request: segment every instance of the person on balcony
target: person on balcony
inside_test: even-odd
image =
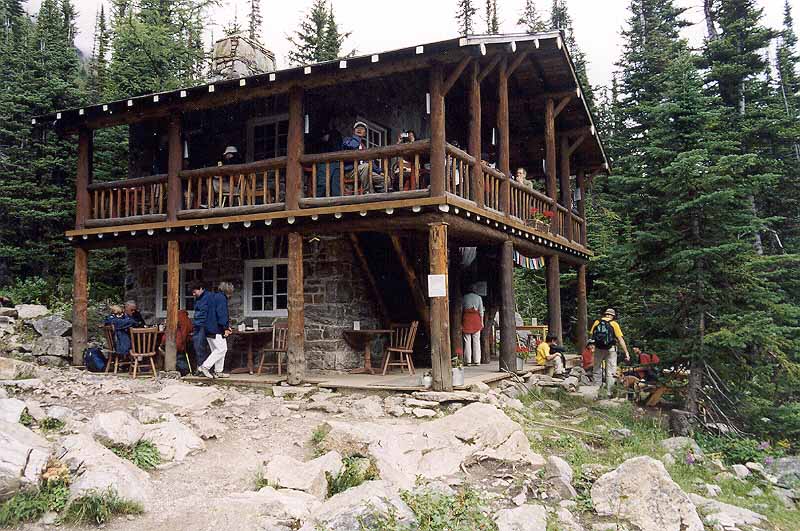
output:
[[[528,188],[532,190],[534,188],[532,182],[527,179],[527,173],[526,169],[522,167],[517,167],[515,174],[515,181],[519,184]]]
[[[370,163],[369,161],[357,161],[357,168],[356,163],[348,161],[345,165],[345,171],[349,173],[349,177],[354,184],[358,183],[359,188],[364,193],[385,191],[384,181],[378,161],[375,160]],[[343,139],[342,146],[342,150],[365,150],[367,147],[367,125],[362,121],[356,121],[353,127],[353,135]],[[353,194],[353,188],[345,191],[349,194]],[[369,189],[370,183],[372,184],[372,190]]]
[[[232,145],[228,145],[223,154],[222,160],[219,164],[220,166],[224,165],[228,165],[237,164],[241,162],[240,156],[237,148]]]
[[[462,304],[462,329],[464,345],[464,365],[479,365],[481,362],[481,345],[480,338],[483,325],[483,319],[485,311],[482,299],[480,295],[476,293],[476,287],[473,285],[467,293],[463,295]]]

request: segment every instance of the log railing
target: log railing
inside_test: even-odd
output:
[[[89,221],[100,221],[147,216],[158,216],[166,214],[166,191],[167,175],[155,175],[145,177],[119,180],[115,181],[92,183],[87,186],[90,196],[90,216]]]
[[[485,207],[501,212],[502,210],[501,196],[502,188],[502,183],[509,179],[503,173],[496,169],[491,167],[482,162],[481,166],[484,176],[484,203]]]
[[[553,210],[553,203],[552,199],[537,191],[512,181],[510,189],[510,215],[526,222],[533,220],[537,214],[548,212]]]
[[[475,158],[458,148],[446,143],[445,185],[445,191],[466,199],[473,199],[473,166],[475,162]]]

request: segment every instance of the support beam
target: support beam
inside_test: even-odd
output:
[[[577,270],[576,319],[577,319],[576,326],[575,339],[579,354],[582,353],[586,345],[587,337],[588,314],[587,305],[587,265],[578,265]]]
[[[445,192],[445,161],[446,157],[445,148],[445,104],[443,90],[443,67],[435,64],[430,71],[430,90],[429,88],[431,111],[430,117],[431,125],[431,196],[443,196]]]
[[[572,198],[570,180],[571,167],[570,163],[569,142],[568,137],[562,136],[560,144],[560,169],[559,173],[560,183],[560,203],[567,209],[567,213],[564,227],[560,227],[561,232],[568,240],[572,240],[572,225],[571,221],[572,215]]]
[[[430,311],[428,307],[424,292],[423,292],[414,269],[406,254],[399,237],[393,234],[390,238],[398,260],[402,268],[418,314],[428,335],[430,335]]]
[[[302,236],[296,231],[288,234],[288,325],[287,346],[288,384],[293,385],[298,385],[303,382],[305,375],[304,332],[303,245]]]
[[[179,174],[182,169],[183,163],[183,152],[181,138],[181,119],[180,115],[175,115],[170,120],[168,126],[168,166],[167,189],[167,221],[176,221],[178,212],[181,208],[182,187]]]
[[[560,265],[558,256],[546,256],[546,281],[548,304],[548,314],[549,332],[557,336],[560,343],[563,339],[561,317],[560,271]]]
[[[507,75],[510,77],[514,72],[521,64],[525,60],[529,53],[529,50],[524,50],[517,54],[509,65],[507,69]]]
[[[472,63],[469,81],[469,114],[470,118],[469,127],[469,133],[468,152],[475,160],[472,167],[472,174],[473,182],[471,187],[474,193],[474,199],[478,207],[484,207],[484,178],[481,163],[482,139],[481,135],[482,121],[481,96],[481,88],[479,78],[479,63],[476,61]]]
[[[304,151],[304,143],[303,127],[304,123],[303,110],[303,90],[296,86],[289,90],[289,112],[287,138],[286,194],[285,203],[287,210],[295,210],[299,208],[299,201],[302,195],[302,181],[303,177],[300,159]]]
[[[447,283],[445,281],[445,295],[441,297],[430,297],[431,360],[432,364],[433,389],[437,391],[452,391],[452,382],[449,313],[449,301]],[[429,224],[429,258],[431,275],[444,275],[447,279],[448,267],[448,248],[447,223],[439,223]]]
[[[355,253],[358,259],[363,272],[366,277],[372,293],[376,301],[381,319],[382,327],[387,328],[390,324],[390,319],[388,311],[380,289],[379,289],[377,281],[370,268],[367,260],[359,241],[358,236],[354,233],[350,233],[349,237]]]
[[[573,143],[569,144],[568,150],[568,154],[571,156],[584,141],[588,137],[587,132],[579,136]]]
[[[564,109],[569,102],[573,99],[574,95],[569,95],[561,99],[557,105],[554,110],[554,116],[557,117]]]
[[[468,66],[472,59],[471,57],[467,56],[462,59],[454,69],[448,76],[443,83],[442,92],[445,97],[447,94],[461,75],[466,67]]]
[[[170,371],[176,370],[177,351],[176,344],[180,295],[180,245],[178,241],[174,240],[169,240],[167,246],[167,308],[165,338],[165,370]]]
[[[516,308],[513,281],[513,271],[514,267],[513,254],[513,243],[508,240],[502,243],[500,265],[501,299],[500,322],[500,370],[516,372],[516,346],[517,348],[515,313]]]
[[[72,324],[72,365],[83,365],[83,354],[88,342],[88,250],[82,247],[75,247],[74,260],[73,293]]]
[[[452,352],[451,356],[455,356],[460,349],[463,353],[462,318],[462,306],[463,298],[461,282],[462,277],[460,249],[456,246],[451,246],[449,252],[449,280],[448,278],[450,301],[450,318],[451,340],[451,348]]]
[[[576,184],[580,193],[580,199],[578,202],[578,213],[583,221],[581,227],[581,233],[578,240],[584,247],[587,243],[586,236],[586,229],[587,225],[585,205],[586,205],[586,194],[587,192],[586,187],[585,170],[581,168],[577,171],[576,178]]]
[[[556,160],[556,140],[555,127],[554,100],[550,98],[546,100],[545,111],[545,135],[546,157],[545,161],[546,181],[546,190],[547,194],[554,202],[558,200],[557,187]]]
[[[93,140],[93,133],[92,129],[80,128],[79,135],[76,181],[76,211],[75,226],[77,230],[85,228],[85,223],[90,217],[91,204],[88,187],[91,182],[92,178]]]
[[[490,74],[503,58],[503,54],[497,54],[492,58],[486,66],[482,69],[478,75],[478,83],[482,82],[484,78]]]
[[[498,148],[498,166],[500,170],[506,178],[501,185],[501,199],[500,204],[502,212],[508,214],[510,203],[510,154],[509,121],[508,79],[507,70],[507,60],[503,59],[499,65],[498,78],[498,101],[497,116]]]

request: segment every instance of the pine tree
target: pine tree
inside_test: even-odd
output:
[[[567,7],[566,0],[553,0],[551,9],[550,24],[551,29],[563,31],[565,36],[565,43],[569,51],[575,66],[576,74],[582,86],[584,95],[590,108],[593,109],[594,101],[594,97],[592,87],[588,80],[587,67],[587,62],[584,54],[578,45],[575,36],[572,20]]]
[[[263,19],[261,13],[261,0],[250,0],[250,8],[248,30],[250,39],[257,41],[260,41],[259,37],[261,35]]]
[[[108,52],[110,40],[110,34],[107,25],[104,7],[101,3],[101,7],[96,20],[93,50],[90,62],[88,76],[88,91],[89,101],[93,103],[97,103],[105,97],[107,89]]]
[[[345,40],[349,37],[350,33],[342,33],[336,23],[332,5],[328,6],[325,0],[314,0],[310,9],[305,15],[299,27],[289,39],[294,49],[289,52],[289,59],[292,64],[301,65],[337,59],[341,55],[341,49]]]
[[[526,0],[525,5],[518,21],[518,24],[523,26],[528,34],[532,34],[546,30],[546,25],[542,19],[538,9],[535,0]]]
[[[487,30],[487,34],[499,34],[499,21],[497,13],[497,0],[486,0],[486,12]]]
[[[351,32],[342,32],[339,27],[336,21],[332,3],[329,8],[327,21],[324,36],[324,49],[326,60],[331,60],[336,59],[345,55],[342,51],[342,47],[345,41],[351,34]],[[346,55],[349,56],[354,55],[354,51]]]
[[[455,17],[458,23],[459,30],[461,35],[466,36],[473,33],[473,17],[477,11],[477,9],[474,5],[473,0],[458,0],[458,5]]]

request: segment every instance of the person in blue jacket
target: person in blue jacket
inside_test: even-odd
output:
[[[199,369],[204,376],[215,378],[225,378],[229,376],[223,372],[227,350],[227,338],[231,332],[229,318],[228,299],[233,293],[233,285],[228,282],[221,282],[218,287],[219,291],[210,294],[211,298],[209,304],[212,309],[205,323],[207,339],[211,352]],[[209,370],[213,367],[214,373]]]
[[[360,183],[360,187],[364,193],[369,193],[369,185],[371,180],[373,192],[385,192],[384,179],[380,167],[377,160],[373,160],[371,164],[367,161],[358,161],[358,166],[356,169],[354,163],[350,162],[345,163],[345,171],[349,172],[349,176],[356,182]],[[342,142],[342,150],[363,150],[367,148],[367,143],[366,139],[367,131],[367,127],[365,123],[361,121],[356,121],[353,127],[353,135],[344,138]],[[346,190],[347,193],[352,193],[352,190]]]
[[[204,284],[199,281],[194,281],[190,287],[192,294],[195,298],[193,323],[194,327],[193,343],[198,371],[198,375],[202,374],[200,368],[208,356],[208,352],[207,331],[206,326],[208,322],[216,323],[216,316],[212,302],[214,293],[205,290]]]
[[[130,333],[130,328],[138,326],[136,320],[125,314],[123,308],[117,304],[110,307],[111,314],[104,319],[104,324],[113,326],[115,334],[116,352],[123,355],[128,355],[132,347]]]

